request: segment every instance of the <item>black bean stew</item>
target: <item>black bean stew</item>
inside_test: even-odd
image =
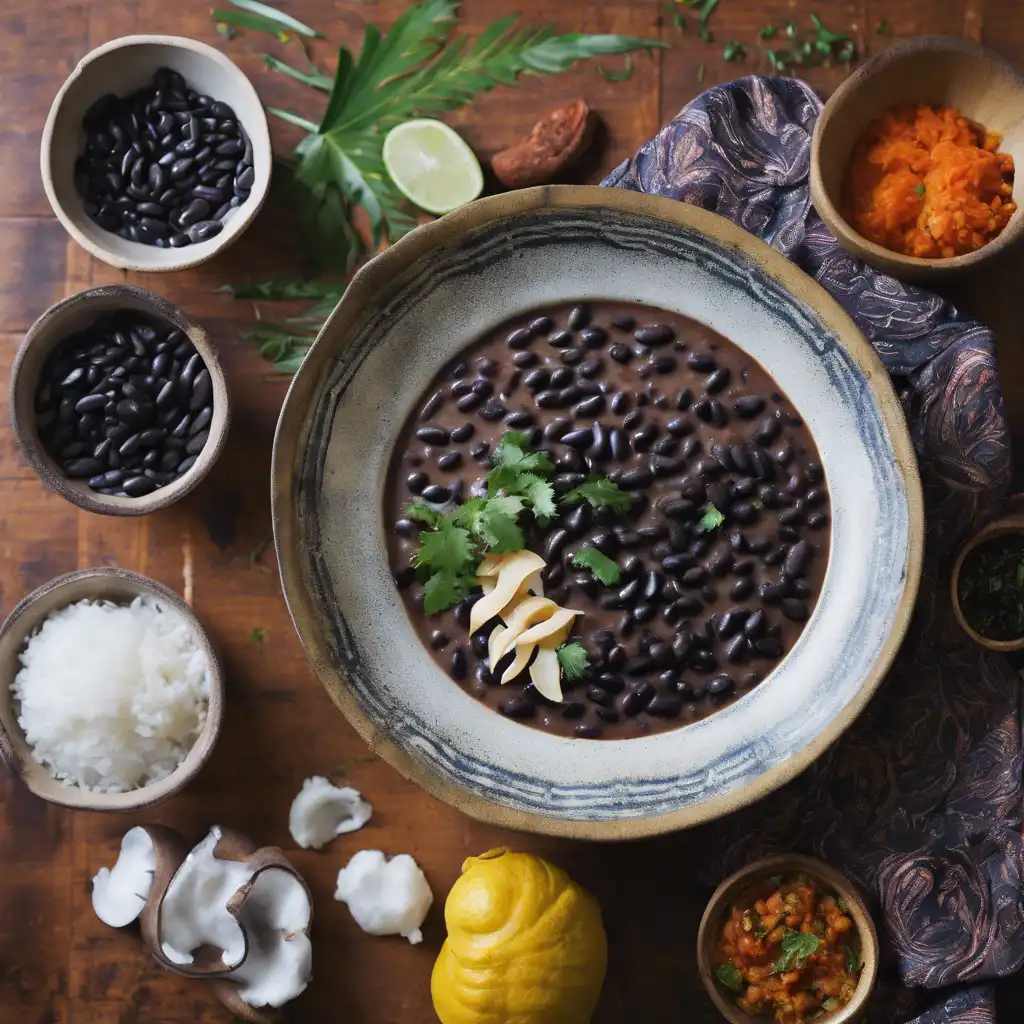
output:
[[[101,227],[128,240],[162,247],[181,247],[213,238],[222,231],[224,219],[247,199],[255,180],[252,145],[231,106],[190,89],[179,72],[163,67],[155,73],[152,85],[124,98],[109,93],[90,106],[83,119],[87,138],[86,149],[75,165],[75,179],[87,215]]]
[[[101,320],[55,347],[44,366],[35,400],[36,424],[43,445],[71,479],[86,479],[90,488],[106,495],[141,497],[174,481],[194,465],[207,441],[213,414],[213,387],[210,373],[191,341],[181,330],[128,311]]]
[[[435,660],[469,693],[508,717],[567,736],[621,739],[675,728],[709,715],[760,683],[795,643],[821,591],[829,549],[829,499],[815,443],[797,411],[759,364],[728,340],[687,317],[637,305],[605,302],[543,310],[511,320],[443,368],[400,436],[390,469],[385,505],[393,570],[411,620]],[[557,705],[537,695],[526,672],[509,684],[497,686],[486,661],[487,638],[497,619],[469,637],[469,612],[478,592],[444,613],[428,616],[422,611],[422,589],[410,567],[420,527],[403,517],[403,506],[415,496],[437,503],[467,498],[482,482],[493,445],[509,429],[527,430],[556,463],[553,481],[559,495],[579,485],[588,471],[605,474],[632,495],[633,507],[625,516],[577,505],[542,530],[534,525],[527,533],[528,546],[546,559],[546,595],[559,604],[586,612],[573,627],[594,666],[588,677],[575,684],[565,681],[565,700]],[[572,565],[570,556],[587,545],[618,561],[623,579],[612,588]],[[709,530],[709,507],[725,517]]]

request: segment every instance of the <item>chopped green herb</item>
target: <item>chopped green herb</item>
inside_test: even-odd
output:
[[[715,972],[715,977],[719,984],[723,987],[732,992],[741,992],[744,986],[744,981],[743,976],[740,970],[730,963],[724,963],[717,966]]]
[[[766,40],[773,38],[777,32],[776,26],[769,24],[760,29],[758,33],[758,38]]]
[[[802,38],[799,26],[792,20],[787,21],[784,27],[784,34],[792,44],[791,48],[766,49],[765,53],[774,72],[783,74],[792,67],[810,68],[819,66],[827,61],[833,60],[844,63],[852,61],[856,55],[855,46],[846,34],[830,31],[815,12],[810,15],[814,26],[814,35],[810,38]],[[775,33],[774,26],[768,26],[771,32],[763,29],[758,38],[772,38]]]
[[[850,946],[845,946],[846,969],[849,974],[857,974],[861,968],[861,959],[858,951]]]
[[[581,679],[589,673],[591,667],[586,650],[578,640],[570,643],[564,643],[557,648],[556,653],[560,666],[567,679],[574,681]]]
[[[876,34],[881,35],[887,35],[891,33],[891,29],[889,23],[883,18],[876,27]]]
[[[926,188],[924,183],[919,183],[914,189],[915,194],[919,197],[923,197],[926,192]]]
[[[674,27],[680,31],[685,31],[686,24],[684,16],[680,8],[680,4],[681,0],[670,0],[665,5],[664,10],[668,15]]]
[[[424,523],[432,527],[436,527],[439,521],[443,517],[442,513],[422,499],[418,498],[406,505],[403,511],[406,517],[414,521]]]
[[[803,966],[807,958],[816,952],[821,944],[820,940],[814,935],[790,930],[784,937],[780,944],[782,955],[773,966],[773,973],[784,973],[792,966],[799,968]]]
[[[424,585],[424,611],[428,614],[433,614],[451,607],[467,596],[475,582],[472,576],[462,575],[443,570],[431,574]]]
[[[595,474],[591,474],[586,481],[563,496],[562,503],[568,505],[580,504],[585,501],[597,508],[610,508],[613,512],[621,514],[629,510],[632,503],[628,492],[624,491],[606,477]]]
[[[798,27],[795,21],[791,20],[788,20],[785,25],[785,34],[788,39],[795,40],[798,34]]]
[[[719,527],[724,522],[725,517],[721,511],[713,504],[709,503],[699,523],[700,528],[704,532],[709,532]]]
[[[266,628],[256,627],[251,630],[250,638],[253,643],[261,643],[267,632]]]
[[[1024,635],[1024,537],[1012,534],[998,537],[981,544],[968,553],[961,568],[957,589],[961,611],[968,625],[981,635],[994,640],[1013,640]]]
[[[766,50],[766,54],[772,67],[773,71],[779,72],[783,72],[786,66],[784,61],[779,56],[775,50],[769,48]]]
[[[687,5],[698,9],[699,21],[699,34],[701,39],[705,42],[710,42],[712,38],[708,25],[708,21],[718,5],[719,0],[683,0]]]
[[[597,69],[600,76],[606,81],[614,83],[620,83],[628,80],[632,77],[634,69],[634,64],[632,55],[626,53],[625,63],[623,69],[618,72],[609,71],[604,67],[599,64]]]
[[[696,77],[698,84],[702,84],[704,79],[705,73],[705,64],[701,63],[697,70]]]
[[[587,546],[571,556],[573,564],[581,568],[589,569],[598,580],[607,586],[613,586],[619,583],[621,579],[621,570],[618,564],[595,547]]]
[[[420,546],[414,555],[414,563],[417,567],[424,566],[438,572],[457,575],[467,571],[474,559],[473,543],[470,534],[466,529],[456,526],[451,518],[442,515],[437,521],[433,530],[420,532],[419,536]]]
[[[746,47],[741,43],[737,41],[730,41],[725,44],[723,54],[725,61],[730,62],[741,60],[746,57]]]

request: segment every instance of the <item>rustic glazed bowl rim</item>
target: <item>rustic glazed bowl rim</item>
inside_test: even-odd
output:
[[[12,364],[8,398],[13,431],[22,454],[38,477],[48,488],[86,511],[117,516],[140,516],[167,507],[192,492],[208,474],[223,451],[230,427],[231,406],[227,383],[218,355],[204,328],[188,318],[181,309],[159,295],[134,285],[113,284],[99,286],[79,292],[58,301],[37,318],[22,340]],[[52,326],[77,307],[87,308],[93,305],[109,306],[111,302],[127,300],[128,308],[140,310],[182,330],[196,348],[210,374],[213,387],[213,413],[208,440],[195,464],[175,481],[139,498],[117,499],[73,486],[44,448],[33,423],[24,422],[18,411],[20,391],[28,383],[22,376],[31,349],[45,339]]]
[[[21,759],[0,721],[0,758],[33,794],[50,803],[75,809],[102,811],[133,812],[156,805],[177,794],[199,773],[213,752],[223,724],[225,696],[222,666],[205,628],[193,609],[175,592],[158,581],[118,567],[102,566],[78,570],[55,577],[23,597],[0,624],[0,638],[15,633],[21,628],[21,620],[40,602],[82,581],[112,578],[157,599],[185,621],[207,660],[210,689],[206,719],[195,742],[180,765],[168,776],[153,784],[121,793],[90,792],[48,776],[40,787],[23,774]],[[19,651],[33,631],[25,630],[18,639]],[[88,597],[76,597],[55,606],[55,610]],[[13,678],[0,680],[0,685],[10,690]]]
[[[293,623],[317,677],[350,723],[377,754],[433,796],[485,823],[563,837],[610,840],[641,837],[673,831],[720,817],[783,785],[807,767],[855,720],[882,681],[897,652],[908,626],[920,579],[923,550],[923,503],[916,459],[903,413],[880,360],[847,313],[824,289],[768,245],[718,215],[678,201],[617,189],[592,186],[544,186],[483,199],[415,230],[367,263],[355,276],[337,307],[328,319],[290,385],[275,432],[271,486],[273,526],[284,595]],[[292,501],[300,486],[290,454],[304,443],[304,420],[325,365],[352,342],[352,328],[380,290],[439,245],[455,243],[482,226],[549,209],[566,211],[581,208],[645,216],[707,236],[756,265],[789,293],[803,293],[802,301],[830,328],[871,385],[888,432],[906,494],[908,525],[906,566],[891,627],[870,672],[852,698],[815,738],[796,754],[759,775],[756,780],[708,800],[667,813],[610,820],[579,820],[503,805],[437,775],[429,766],[415,759],[367,715],[343,681],[345,675],[334,667],[304,575],[300,535]],[[328,351],[324,338],[349,331],[345,345]]]
[[[821,141],[831,118],[839,115],[842,109],[870,78],[903,59],[926,51],[958,53],[992,65],[1017,81],[1024,97],[1024,77],[1012,64],[990,49],[962,37],[931,35],[916,37],[896,43],[870,58],[839,86],[827,101],[817,121],[812,139],[810,178],[813,205],[840,242],[854,238],[863,252],[878,260],[900,265],[912,271],[940,273],[967,269],[995,256],[1011,246],[1024,234],[1024,210],[1018,209],[1002,232],[973,253],[948,258],[928,258],[909,256],[883,247],[862,236],[843,216],[824,183],[821,172]]]
[[[121,269],[159,273],[182,270],[207,262],[237,240],[255,218],[269,194],[273,163],[269,126],[263,104],[247,75],[228,57],[212,46],[188,37],[153,34],[134,34],[113,39],[93,49],[80,59],[55,96],[45,121],[40,144],[40,171],[48,201],[64,228],[87,252],[111,266]],[[208,243],[181,247],[177,259],[152,262],[142,253],[131,256],[121,255],[84,233],[60,200],[53,181],[52,157],[57,119],[65,99],[90,64],[117,51],[138,46],[155,46],[188,51],[212,63],[220,75],[234,78],[239,89],[249,95],[245,127],[255,150],[259,149],[267,168],[266,175],[258,173],[249,197],[218,235]]]
[[[843,1009],[827,1017],[827,1024],[846,1024],[858,1015],[871,995],[877,981],[879,950],[878,935],[866,905],[858,889],[847,877],[827,863],[812,857],[795,854],[775,854],[754,861],[728,876],[717,888],[709,900],[700,923],[697,939],[697,958],[700,977],[716,1009],[732,1024],[756,1024],[765,1018],[750,1016],[724,996],[715,982],[709,955],[734,893],[759,878],[788,873],[802,873],[808,875],[845,901],[856,926],[861,945],[862,968],[857,987],[851,1000]]]
[[[953,610],[958,623],[971,640],[989,650],[1000,652],[1011,652],[1024,649],[1024,634],[1012,640],[997,640],[987,637],[974,629],[967,621],[960,603],[958,590],[961,573],[966,559],[973,551],[987,543],[1000,537],[1016,534],[1024,537],[1024,514],[1011,514],[994,519],[968,539],[958,554],[950,575],[950,594]]]

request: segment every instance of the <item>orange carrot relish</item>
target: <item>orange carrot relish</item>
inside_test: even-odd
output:
[[[954,109],[923,106],[895,108],[872,121],[856,143],[844,186],[845,218],[862,236],[890,250],[919,258],[948,258],[973,252],[997,236],[1005,227],[1016,207],[1011,198],[1014,169],[1013,157],[996,151],[1001,138],[966,119]]]
[[[752,1014],[773,1015],[778,1024],[804,1024],[824,1020],[848,1004],[857,987],[861,965],[859,938],[854,924],[841,899],[818,892],[815,882],[802,874],[788,879],[770,878],[750,886],[739,895],[721,932],[715,976],[718,985],[732,996],[743,1011]]]

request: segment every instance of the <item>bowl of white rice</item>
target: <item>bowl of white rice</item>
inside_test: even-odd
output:
[[[223,717],[223,680],[220,665],[205,630],[189,606],[170,589],[152,580],[118,568],[92,568],[57,577],[21,600],[0,628],[0,756],[31,792],[52,803],[83,809],[128,812],[151,806],[177,793],[196,775],[213,750]]]

